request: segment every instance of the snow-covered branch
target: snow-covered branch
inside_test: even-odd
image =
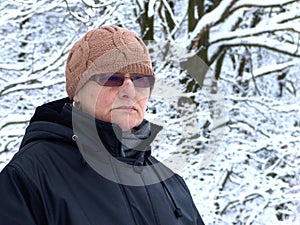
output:
[[[163,3],[171,17],[173,22],[174,22],[175,26],[174,30],[175,29],[177,28],[178,29],[179,27],[176,17],[175,17],[173,12],[169,4],[166,0],[163,0]]]
[[[27,116],[23,115],[11,115],[13,114],[9,115],[3,119],[1,120],[0,125],[0,130],[1,130],[6,127],[10,125],[17,124],[24,124],[24,123],[29,121],[30,117],[30,115],[25,115]]]
[[[284,0],[270,1],[251,1],[251,3],[247,0],[223,0],[214,10],[204,15],[197,24],[194,30],[189,34],[189,38],[186,47],[187,47],[194,41],[200,39],[204,31],[213,27],[220,23],[221,21],[225,20],[228,15],[233,13],[241,8],[254,7],[279,7],[284,5],[291,4],[299,0],[288,0],[282,1]],[[299,32],[299,28],[288,27],[282,28],[284,27],[278,28],[281,30],[286,29],[294,31]],[[267,30],[262,28],[262,30],[266,30],[264,32]],[[277,27],[272,27],[275,29]]]
[[[195,28],[189,35],[189,37],[186,43],[186,49],[195,39],[199,39],[202,34],[205,30],[214,26],[223,19],[224,15],[231,9],[232,5],[236,3],[237,0],[224,0],[220,2],[220,3],[214,10],[206,14],[200,19]]]
[[[297,45],[289,43],[284,43],[278,40],[276,40],[266,37],[260,36],[256,37],[250,36],[249,37],[241,38],[237,38],[229,40],[224,41],[219,43],[219,46],[224,48],[225,47],[229,48],[230,47],[240,47],[244,46],[247,47],[253,47],[264,48],[273,52],[281,53],[288,56],[295,57],[300,57],[300,52]],[[210,61],[212,61],[216,58],[219,53],[217,48],[215,48],[216,52],[211,52]]]
[[[64,65],[65,61],[64,57],[68,52],[69,47],[70,49],[70,45],[74,39],[74,37],[70,39],[58,50],[60,51],[56,52],[56,54],[51,56],[51,58],[49,58],[45,64],[38,65],[35,69],[34,71],[28,71],[18,78],[10,81],[0,89],[0,96],[2,96],[12,92],[22,90],[22,88],[29,89],[43,88],[43,87],[61,83],[62,81],[57,82],[53,81],[49,82],[43,82],[43,84],[40,84],[39,80],[44,77],[45,77],[52,71],[58,70],[59,66]],[[12,70],[13,66],[9,64],[5,64],[6,68],[10,68]],[[19,69],[18,66],[15,66],[15,69]],[[27,85],[30,84],[32,85]]]
[[[9,10],[4,11],[4,15],[2,15],[0,22],[0,26],[2,26],[9,23],[17,23],[21,24],[24,21],[31,18],[34,15],[41,14],[54,9],[55,8],[59,7],[61,4],[62,0],[57,0],[53,1],[49,4],[50,3],[46,0],[43,0],[39,1],[35,1],[29,2],[27,1],[23,3],[28,8],[24,9],[26,7],[14,7],[7,9]],[[19,4],[15,3],[13,4],[17,5]],[[4,6],[7,7],[9,6]]]
[[[285,5],[291,4],[299,1],[297,0],[263,0],[265,1],[257,0],[251,0],[253,1],[245,0],[238,0],[233,8],[233,10],[236,10],[237,8],[246,7],[262,7],[266,8],[273,7],[281,7]]]
[[[269,65],[253,70],[253,74],[254,78],[256,78],[264,76],[271,74],[276,74],[285,70],[291,67],[296,66],[296,62],[292,61],[290,62],[281,63],[274,65]],[[248,73],[245,73],[243,79],[243,81],[252,79],[252,75]]]
[[[283,24],[271,24],[260,27],[251,28],[224,33],[219,37],[216,35],[212,35],[210,43],[212,45],[219,42],[224,41],[228,41],[234,39],[249,37],[256,36],[267,33],[272,33],[280,31],[294,32],[295,33],[300,34],[300,26],[295,25],[295,23],[285,23]]]
[[[94,8],[107,7],[105,6],[111,5],[117,2],[117,0],[104,1],[106,2],[104,3],[100,3],[96,4],[95,1],[89,0],[82,0],[83,3],[89,7]]]

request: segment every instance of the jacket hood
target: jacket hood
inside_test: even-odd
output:
[[[22,141],[21,146],[22,147],[34,141],[39,140],[63,140],[68,141],[73,143],[72,138],[71,140],[72,134],[72,130],[68,124],[70,123],[69,118],[63,117],[61,113],[63,108],[66,103],[70,103],[69,98],[64,98],[51,102],[47,103],[37,107],[34,114],[31,119],[29,125],[26,130],[24,137]]]
[[[137,133],[143,129],[149,129],[149,135],[142,140],[138,146],[130,150],[134,153],[129,154],[132,158],[124,158],[121,151],[122,147],[122,136],[123,134],[121,128],[114,124],[98,120],[89,115],[78,110],[72,107],[72,102],[68,97],[47,103],[41,106],[37,107],[24,136],[21,146],[22,147],[34,141],[39,140],[60,141],[64,143],[69,143],[73,145],[87,145],[94,146],[95,142],[100,142],[110,154],[120,160],[129,162],[131,161],[136,162],[136,159],[140,157],[142,161],[151,154],[150,145],[162,127],[149,122],[145,120],[137,127],[133,128],[132,131]]]

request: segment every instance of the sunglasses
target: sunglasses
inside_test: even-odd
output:
[[[127,77],[121,74],[115,73],[113,74],[97,74],[92,76],[89,80],[95,81],[97,83],[102,86],[114,87],[121,86],[123,86],[122,85]],[[132,81],[135,87],[144,88],[152,88],[154,85],[155,79],[153,75],[130,75],[128,78]]]

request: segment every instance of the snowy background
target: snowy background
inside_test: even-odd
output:
[[[300,84],[299,80],[300,50],[300,0],[294,0],[158,0],[140,1],[142,0],[107,1],[91,0],[1,0],[0,5],[0,59],[0,170],[5,166],[17,151],[25,129],[36,107],[46,102],[66,96],[64,70],[66,57],[72,44],[88,30],[102,25],[111,24],[122,26],[133,30],[148,43],[158,81],[149,105],[148,120],[162,124],[165,128],[153,146],[153,154],[168,164],[186,180],[201,215],[206,224],[300,224]]]

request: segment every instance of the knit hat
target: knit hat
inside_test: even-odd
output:
[[[154,75],[148,50],[142,40],[133,32],[126,29],[114,26],[105,26],[91,30],[88,32],[74,44],[69,53],[66,64],[66,90],[71,100],[77,92],[88,80],[92,76],[96,74],[107,73],[113,73],[117,72],[124,73],[132,73]]]

